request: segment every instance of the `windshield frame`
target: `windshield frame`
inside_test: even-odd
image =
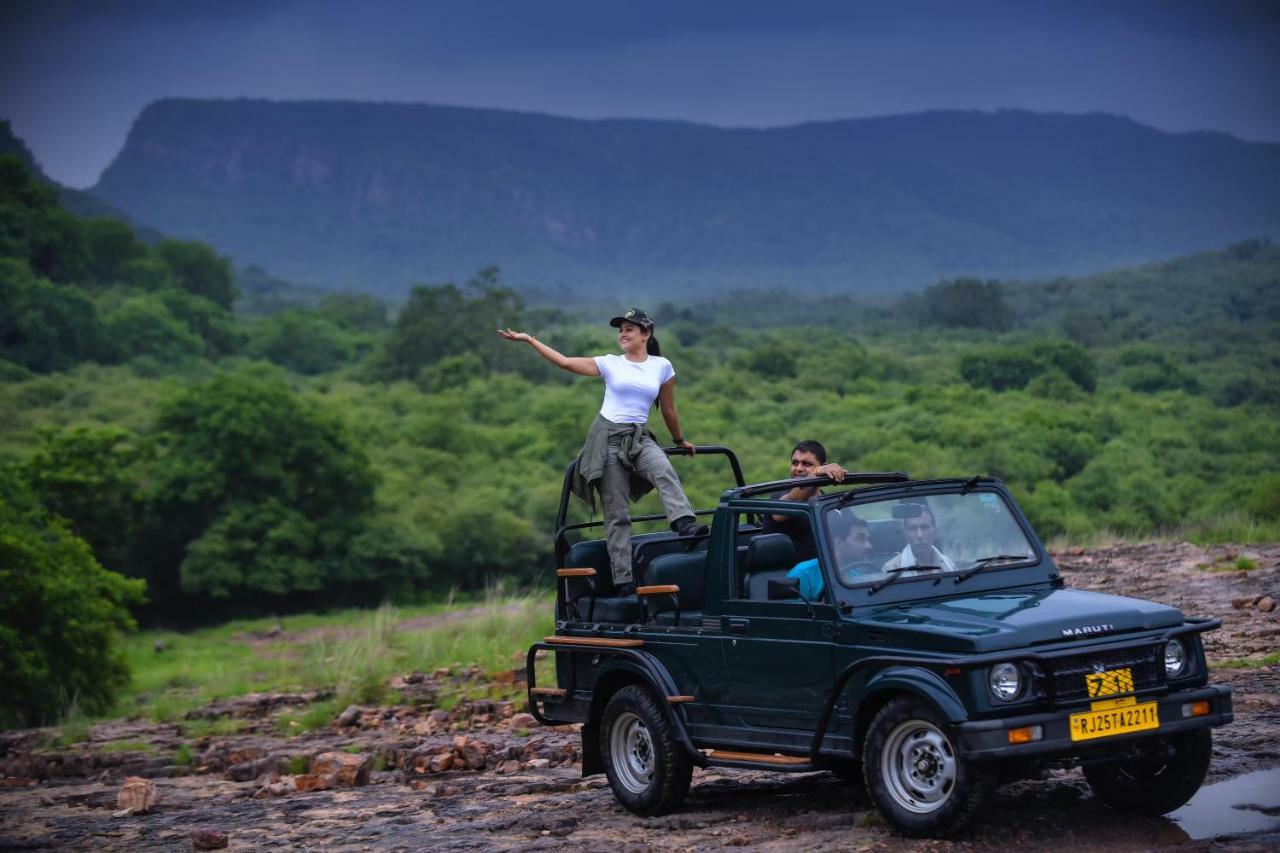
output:
[[[840,576],[840,566],[835,550],[835,537],[829,523],[834,508],[857,511],[857,507],[911,498],[926,498],[950,495],[963,496],[991,494],[1004,506],[1007,517],[1012,518],[1027,544],[1028,559],[995,562],[965,580],[985,588],[990,585],[981,583],[977,578],[1011,570],[1019,570],[1041,566],[1046,556],[1039,539],[1011,495],[995,479],[978,482],[950,479],[870,488],[826,494],[815,501],[816,522],[822,529],[822,562],[828,569],[827,582],[840,601],[856,605],[879,604],[888,587],[904,590],[925,580],[935,587],[945,578],[958,578],[974,567],[975,561],[968,559],[958,562],[953,568],[939,571],[924,571],[918,574],[869,574],[853,583],[846,583]],[[954,583],[944,589],[948,594],[957,588]],[[870,591],[879,584],[876,595]],[[886,602],[899,596],[882,599]],[[918,591],[911,597],[920,597]],[[1037,577],[1037,581],[1050,579]]]

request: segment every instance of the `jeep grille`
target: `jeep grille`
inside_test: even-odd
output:
[[[1051,661],[1045,666],[1050,698],[1057,702],[1072,702],[1089,698],[1087,676],[1097,672],[1126,668],[1130,668],[1135,692],[1162,686],[1165,682],[1162,654],[1162,644],[1151,645],[1074,655]]]

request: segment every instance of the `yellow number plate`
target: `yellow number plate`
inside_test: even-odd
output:
[[[1073,714],[1069,717],[1071,737],[1073,741],[1087,740],[1149,729],[1158,728],[1159,724],[1157,702],[1148,702],[1120,707],[1115,707]]]

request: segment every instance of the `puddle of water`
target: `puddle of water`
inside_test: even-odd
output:
[[[1247,833],[1280,828],[1280,767],[1247,774],[1204,787],[1185,805],[1166,816],[1174,821],[1193,839],[1208,839],[1219,835]]]

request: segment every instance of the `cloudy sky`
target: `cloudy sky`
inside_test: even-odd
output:
[[[1280,3],[1273,0],[984,1],[800,2],[737,0],[509,0],[365,0],[359,3],[328,0],[4,0],[0,7],[0,118],[7,118],[52,177],[75,187],[90,186],[119,150],[134,118],[149,101],[166,96],[391,100],[530,110],[570,116],[676,118],[721,125],[766,126],[927,110],[1015,107],[1045,111],[1118,113],[1169,131],[1219,130],[1250,140],[1280,141]]]

